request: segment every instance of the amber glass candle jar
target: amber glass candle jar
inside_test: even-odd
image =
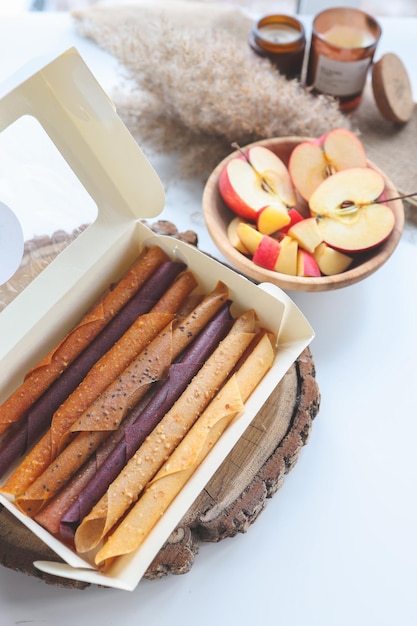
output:
[[[312,88],[313,93],[320,93],[334,96],[339,100],[341,110],[350,111],[356,108],[360,103],[367,76],[381,32],[381,27],[373,17],[358,9],[338,7],[323,11],[314,18],[307,71],[306,86]]]
[[[304,27],[298,20],[290,16],[282,15],[270,15],[262,18],[256,23],[250,34],[249,41],[251,48],[261,57],[268,58],[287,79],[300,78],[302,69],[306,43]]]

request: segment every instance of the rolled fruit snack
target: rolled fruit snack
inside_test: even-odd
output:
[[[128,414],[118,429],[107,438],[84,466],[79,470],[66,487],[57,494],[35,517],[36,521],[46,528],[51,534],[58,535],[59,527],[62,516],[76,500],[81,492],[118,443],[123,437],[125,428],[136,419],[137,415],[143,410],[147,402],[144,398],[140,405]],[[212,292],[203,297],[199,297],[190,307],[185,307],[184,318],[174,327],[172,343],[173,359],[177,359],[185,349],[192,342],[219,310],[228,301],[229,291],[225,284],[220,281]],[[86,496],[86,505],[88,509],[88,500]],[[192,301],[192,297],[187,300]]]
[[[97,361],[74,391],[60,406],[53,415],[50,428],[30,451],[2,487],[2,491],[16,496],[20,494],[41,474],[64,447],[65,438],[71,426],[82,413],[129,364],[145,347],[173,318],[178,308],[198,284],[192,272],[186,271],[181,273],[149,312],[139,316],[116,343]]]
[[[167,255],[159,246],[153,246],[141,254],[133,265],[128,271],[99,301],[66,336],[63,340],[27,373],[23,382],[0,406],[0,433],[7,429],[10,424],[18,421],[31,406],[103,329],[106,325],[127,303],[145,282],[162,263],[169,260]]]
[[[129,553],[139,548],[177,495],[213,448],[231,422],[235,419],[243,408],[245,403],[272,365],[274,357],[274,349],[269,334],[263,333],[260,339],[237,370],[221,389],[151,481],[147,485],[139,499],[108,538],[104,537],[105,529],[100,538],[104,538],[104,543],[96,555],[95,562],[103,570],[118,556]],[[96,522],[90,523],[89,515],[78,528],[75,538],[77,550],[82,552],[97,544],[99,539]]]
[[[87,459],[107,437],[110,430],[117,428],[114,420],[116,416],[113,412],[110,420],[106,415],[98,398],[97,412],[87,409],[73,427],[75,432],[84,419],[88,421],[87,430],[78,434],[54,461],[24,493],[16,499],[16,505],[27,514],[32,516],[39,512],[46,502],[62,489]],[[154,394],[146,408],[148,424],[157,423],[185,386],[193,374],[202,364],[230,327],[230,315],[226,304],[224,316],[218,314],[206,327],[187,351],[180,361],[169,368],[168,376],[156,394]],[[132,438],[125,438],[116,447],[112,454],[100,468],[94,478],[101,477],[103,468],[105,477],[118,466],[115,461],[124,465],[127,450],[126,443]],[[132,407],[129,401],[123,404],[121,412],[117,407],[118,424]],[[121,375],[116,382],[120,387],[119,400],[123,397],[123,381]],[[110,401],[112,392],[107,388]],[[143,438],[149,431],[143,430]],[[154,427],[149,425],[150,430]]]
[[[172,451],[181,440],[226,380],[252,340],[255,333],[255,311],[247,311],[235,320],[231,329],[207,360],[183,389],[181,394],[168,411],[164,412],[162,419],[150,429],[147,414],[145,422],[141,418],[127,429],[125,438],[120,447],[125,446],[128,454],[124,453],[123,464],[119,462],[117,472],[112,472],[113,482],[107,481],[109,488],[97,504],[89,517],[90,523],[98,529],[102,526],[96,537],[97,541],[117,522],[135,500]],[[69,518],[76,506],[77,502],[63,517],[61,523],[61,531],[63,535],[69,522],[74,526],[74,517]],[[84,515],[77,515],[76,524],[81,523]],[[108,466],[108,460],[103,468],[103,474]],[[88,485],[95,484],[95,476]]]
[[[4,474],[18,458],[24,455],[49,426],[53,415],[58,408],[80,383],[94,365],[114,344],[140,315],[150,310],[156,303],[175,278],[185,268],[184,264],[172,261],[168,261],[161,264],[139,290],[72,363],[64,371],[28,410],[16,425],[16,429],[0,449],[0,475]]]

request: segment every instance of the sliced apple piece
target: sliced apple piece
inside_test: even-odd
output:
[[[280,230],[289,224],[291,220],[287,207],[282,203],[278,202],[274,202],[265,206],[258,212],[257,219],[257,229],[263,234],[270,235]]]
[[[254,255],[264,235],[263,235],[255,228],[247,223],[243,222],[237,225],[237,234],[241,241],[243,246],[247,249],[250,255]]]
[[[351,265],[353,260],[351,256],[345,254],[331,247],[324,242],[321,242],[314,252],[314,257],[316,260],[322,274],[329,276],[338,274],[344,272]]]
[[[300,221],[293,225],[288,231],[288,235],[297,240],[300,247],[309,252],[313,253],[319,244],[324,240],[315,217],[311,217]]]
[[[258,210],[272,202],[280,202],[289,208],[293,206],[296,200],[294,188],[287,167],[279,157],[271,150],[262,146],[254,146],[244,154],[232,158],[220,172],[218,184],[219,192],[227,206],[234,212],[244,218],[256,223]]]
[[[277,260],[279,256],[281,247],[277,240],[267,235],[264,235],[261,240],[252,258],[253,262],[257,265],[270,270],[274,270]]]
[[[245,223],[242,217],[237,216],[231,220],[228,225],[227,230],[227,236],[230,243],[234,248],[243,254],[249,255],[249,252],[242,242],[238,234],[238,227],[240,223]]]
[[[384,189],[384,179],[378,171],[368,168],[350,168],[337,173],[323,181],[312,195],[309,202],[311,214],[316,217],[323,241],[337,250],[348,253],[358,252],[373,248],[386,240],[394,228],[395,220],[394,213],[388,205],[374,202],[381,196]]]
[[[292,208],[288,210],[288,214],[290,219],[289,223],[285,226],[280,227],[280,232],[286,234],[290,228],[298,222],[306,218],[295,208]]]
[[[321,275],[320,269],[314,256],[309,252],[299,247],[297,253],[297,276],[308,277],[320,277]]]
[[[297,273],[297,262],[298,242],[287,235],[280,240],[280,249],[278,257],[274,267],[275,271],[285,274],[295,276]]]
[[[322,181],[337,172],[353,167],[367,167],[367,160],[364,146],[355,134],[347,129],[338,128],[330,131],[315,141],[310,142],[306,141],[296,146],[291,155],[288,167],[293,184],[303,198],[308,201],[312,194]]]

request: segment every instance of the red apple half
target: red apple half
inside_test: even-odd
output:
[[[356,135],[347,129],[337,128],[327,133],[315,141],[304,141],[294,148],[290,158],[288,167],[293,184],[303,198],[308,201],[315,189],[327,178],[337,172],[353,167],[367,167],[367,162],[365,150],[361,142]]]
[[[246,155],[239,155],[229,161],[220,173],[218,184],[220,193],[227,206],[238,215],[246,219],[256,222],[258,211],[263,207],[273,202],[280,203],[289,208],[296,203],[295,193],[287,167],[279,157],[269,149],[262,146],[254,146],[247,151]]]
[[[390,207],[385,204],[374,202],[380,198],[385,186],[384,178],[377,171],[368,168],[350,168],[337,173],[323,181],[312,195],[309,202],[311,214],[315,216],[324,241],[329,245],[343,252],[359,252],[373,248],[386,240],[394,228],[395,219],[394,214]]]

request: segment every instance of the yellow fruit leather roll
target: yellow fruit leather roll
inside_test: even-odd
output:
[[[269,336],[265,333],[235,374],[231,377],[204,411],[197,421],[148,485],[138,501],[106,541],[95,557],[97,566],[104,567],[118,556],[132,552],[139,548],[152,529],[168,508],[171,503],[220,438],[224,431],[244,407],[244,404],[272,365],[274,357],[274,350]]]
[[[62,517],[75,501],[80,508],[86,507],[87,513],[96,501],[101,497],[101,493],[97,496],[96,486],[88,484],[100,467],[106,460],[119,441],[123,438],[125,428],[136,419],[135,413],[141,413],[141,407],[135,407],[134,411],[130,412],[124,420],[118,430],[98,448],[94,455],[82,469],[73,477],[68,485],[41,511],[35,517],[39,523],[54,534],[58,534],[59,525]],[[229,291],[225,284],[219,281],[213,291],[206,295],[199,296],[197,301],[188,308],[189,303],[187,298],[187,306],[182,319],[176,319],[172,342],[172,358],[176,359],[192,341],[196,338],[215,315],[228,301]],[[152,311],[160,307],[159,302]],[[82,504],[79,496],[83,492]],[[91,498],[92,502],[89,507],[88,503]],[[86,493],[87,487],[91,494]],[[83,433],[81,436],[86,439]],[[184,312],[180,310],[180,315]]]
[[[91,342],[116,315],[162,263],[168,260],[167,254],[157,246],[153,246],[142,254],[129,270],[101,299],[66,336],[63,340],[27,373],[23,382],[0,406],[0,433],[5,431],[11,423],[16,422],[24,413],[61,374]]]
[[[67,445],[59,455],[33,483],[20,495],[15,500],[16,505],[29,516],[33,516],[41,509],[45,502],[51,498],[63,488],[67,482],[106,438],[110,432],[117,429],[123,416],[140,400],[155,382],[165,377],[171,364],[172,352],[172,322],[132,361],[124,373],[115,379],[98,398],[83,414],[89,412],[95,405],[102,419],[96,429],[81,433]]]
[[[238,317],[228,333],[194,377],[178,399],[130,459],[104,495],[82,521],[75,534],[75,545],[78,552],[86,552],[96,547],[100,541],[129,508],[185,435],[224,383],[255,336],[256,320],[255,311],[249,310]]]

